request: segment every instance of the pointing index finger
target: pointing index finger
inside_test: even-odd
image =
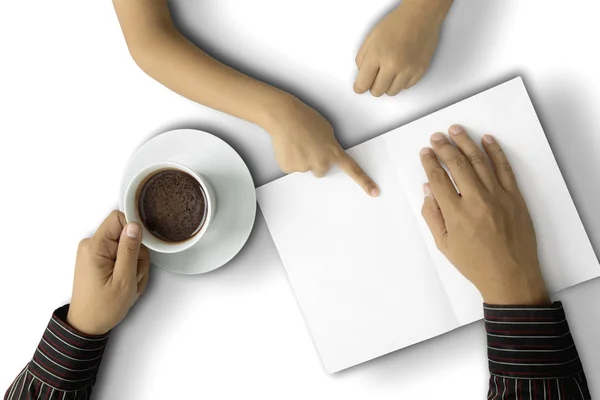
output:
[[[340,169],[352,178],[356,183],[360,185],[367,194],[372,197],[377,197],[380,191],[376,183],[371,179],[354,159],[347,154],[348,153],[343,152],[336,164],[340,167]]]

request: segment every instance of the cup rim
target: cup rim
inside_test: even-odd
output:
[[[142,243],[147,247],[152,250],[163,253],[175,253],[183,251],[192,247],[197,243],[206,232],[213,218],[214,201],[211,195],[211,189],[209,185],[201,175],[190,168],[180,163],[168,161],[162,161],[150,164],[138,171],[131,179],[128,184],[125,192],[123,209],[127,222],[137,222],[142,228]],[[206,203],[206,218],[201,228],[195,235],[188,239],[181,242],[171,243],[162,240],[150,233],[139,217],[137,206],[137,191],[141,184],[151,175],[163,169],[168,169],[168,168],[180,170],[190,175],[197,180],[203,191]],[[133,201],[130,200],[133,195]]]

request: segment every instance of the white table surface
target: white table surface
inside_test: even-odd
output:
[[[281,176],[274,159],[268,136],[258,127],[205,108],[174,94],[142,73],[129,56],[110,2],[70,0],[58,2],[36,0],[4,2],[0,12],[0,207],[2,211],[0,301],[0,388],[6,388],[32,355],[52,310],[69,300],[75,252],[79,239],[89,234],[117,203],[120,175],[131,153],[150,137],[172,128],[189,127],[204,129],[228,141],[246,160],[258,186]],[[398,97],[377,99],[353,94],[354,58],[365,34],[394,1],[305,0],[293,3],[274,0],[179,0],[172,5],[180,28],[211,53],[242,70],[284,87],[322,111],[335,125],[340,142],[347,148],[519,74],[523,76],[575,201],[597,252],[600,248],[600,62],[598,48],[600,5],[596,2],[547,0],[543,2],[458,0],[451,10],[433,66],[421,84]],[[95,390],[96,399],[218,399],[259,398],[313,399],[484,398],[488,386],[484,326],[478,323],[332,376],[325,374],[260,212],[252,235],[243,252],[226,267],[204,276],[179,276],[155,269],[146,295],[112,337]],[[593,281],[555,296],[563,300],[593,394],[600,395],[600,280]]]

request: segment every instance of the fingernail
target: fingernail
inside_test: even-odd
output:
[[[370,189],[370,192],[369,192],[372,197],[377,197],[379,195],[380,191],[378,187],[374,187]]]
[[[420,154],[422,156],[424,156],[430,153],[431,152],[431,148],[426,147],[426,148],[421,149]]]
[[[461,125],[454,125],[449,128],[450,133],[455,136],[459,135],[465,132],[465,131]]]
[[[425,183],[423,186],[423,190],[425,198],[426,197],[431,197],[432,195],[431,189],[429,183]]]
[[[492,135],[487,134],[483,136],[483,139],[486,143],[491,144],[495,141]]]
[[[439,142],[445,140],[445,138],[443,134],[439,133],[435,133],[431,136],[431,140],[435,142]]]
[[[136,223],[129,223],[126,228],[126,233],[128,237],[134,239],[138,238],[139,235],[141,231],[140,225]]]

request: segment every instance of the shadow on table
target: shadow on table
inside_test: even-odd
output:
[[[600,220],[598,210],[598,200],[600,196],[600,173],[598,160],[600,156],[600,125],[597,118],[600,93],[589,93],[585,83],[576,76],[567,77],[560,75],[544,78],[541,85],[533,86],[528,85],[528,90],[551,147],[581,218],[597,255],[600,255]]]
[[[346,378],[360,376],[374,386],[383,387],[395,387],[399,390],[409,384],[436,385],[436,377],[444,378],[451,372],[460,371],[463,366],[471,367],[478,364],[487,389],[488,370],[487,357],[487,346],[483,322],[479,321],[432,339],[386,355],[333,375],[332,378],[342,380]],[[563,301],[573,336],[588,379],[589,388],[592,393],[600,392],[600,381],[594,379],[600,372],[600,350],[597,339],[600,335],[600,314],[596,312],[594,317],[589,317],[590,308],[585,305],[600,305],[600,279],[596,279],[558,293],[552,298]],[[464,380],[456,384],[451,390],[459,390],[461,385],[471,384],[480,386],[482,382],[475,381],[479,376],[464,376]],[[597,307],[591,309],[597,311]]]
[[[162,353],[176,337],[177,328],[182,326],[187,318],[193,318],[195,307],[203,307],[203,298],[208,295],[202,288],[209,287],[217,292],[221,286],[224,291],[239,293],[242,302],[245,290],[256,290],[274,274],[284,274],[281,268],[272,268],[273,257],[277,257],[276,250],[260,211],[257,211],[257,218],[252,232],[245,246],[235,258],[223,267],[206,274],[189,276],[173,274],[155,266],[151,267],[151,278],[145,294],[135,306],[123,322],[111,335],[111,342],[106,351],[95,389],[95,398],[108,398],[117,391],[126,399],[126,392],[137,393],[136,384],[146,382],[145,376],[156,376],[156,370],[180,367],[165,365],[154,365],[152,361],[154,356]],[[194,355],[192,350],[189,355],[182,355],[183,358]]]
[[[486,346],[483,322],[477,322],[466,326],[437,337],[386,355],[333,375],[334,379],[340,379],[357,374],[370,381],[375,382],[375,386],[392,386],[403,387],[409,382],[424,381],[431,382],[432,377],[439,376],[444,376],[447,372],[463,365],[472,366],[475,361],[481,365],[482,370],[487,369]],[[481,349],[473,352],[474,348]]]
[[[398,104],[399,110],[397,117],[386,118],[385,122],[372,121],[367,125],[359,126],[361,132],[350,136],[351,142],[343,137],[338,139],[344,148],[353,146],[432,113],[461,100],[515,77],[514,73],[503,75],[491,81],[481,72],[490,67],[490,61],[498,57],[497,48],[506,25],[511,22],[507,20],[515,3],[496,1],[489,2],[473,0],[472,1],[454,2],[442,30],[438,47],[428,71],[418,84],[392,98],[385,96],[376,100],[382,103]],[[407,103],[422,105],[409,112],[400,108]],[[346,115],[338,115],[336,119],[344,119]]]
[[[524,75],[524,80],[557,160],[597,254],[600,254],[600,220],[597,209],[597,200],[600,196],[600,175],[592,165],[598,158],[594,148],[586,142],[586,138],[595,137],[600,130],[595,117],[598,111],[593,109],[595,102],[583,83],[576,78],[554,77],[541,81],[536,85]],[[334,375],[334,379],[342,379],[346,376],[358,374],[381,385],[396,385],[426,378],[430,381],[438,374],[464,364],[480,363],[483,371],[487,371],[485,334],[483,323],[477,322],[425,342],[400,350]],[[558,293],[553,299],[564,301],[573,334],[588,377],[597,375],[600,370],[600,351],[597,340],[600,335],[600,315],[597,311],[600,301],[600,279],[596,279]],[[600,383],[588,378],[591,392],[600,391]],[[588,314],[591,310],[596,312],[591,318]]]
[[[102,364],[94,390],[96,398],[111,398],[117,388],[122,398],[128,398],[127,393],[136,393],[136,382],[144,382],[143,375],[149,375],[148,369],[167,368],[169,366],[154,366],[145,360],[153,359],[150,355],[167,345],[165,338],[171,337],[170,332],[181,323],[186,314],[179,312],[184,305],[186,291],[181,286],[186,284],[184,276],[177,276],[152,265],[150,272],[151,276],[145,293],[138,302],[130,311],[127,317],[111,334],[110,342],[106,349]],[[175,286],[180,290],[169,290]]]

